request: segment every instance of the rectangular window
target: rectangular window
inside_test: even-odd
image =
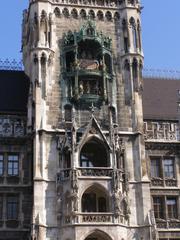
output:
[[[18,218],[18,210],[19,212],[18,207],[19,209],[18,202],[18,197],[16,196],[10,196],[8,197],[7,198],[7,219],[10,220],[17,220]]]
[[[163,208],[164,210],[163,203],[163,198],[161,197],[153,197],[153,202],[154,214],[155,218],[159,219],[163,219],[164,217],[164,213]]]
[[[13,176],[17,176],[19,173],[19,156],[17,155],[8,155],[8,175]]]
[[[165,159],[163,160],[164,168],[164,173],[165,177],[170,178],[174,178],[174,159]]]
[[[161,177],[161,171],[160,162],[160,158],[155,158],[157,159],[151,159],[151,177]]]
[[[2,176],[4,172],[4,157],[1,153],[0,155],[0,176]]]
[[[3,198],[4,197],[0,196],[0,219],[2,219],[3,215]]]
[[[168,214],[168,218],[172,219],[176,219],[177,217],[177,199],[173,197],[168,197],[166,201]]]

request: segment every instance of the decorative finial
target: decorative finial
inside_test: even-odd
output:
[[[93,103],[92,101],[91,107],[89,107],[91,111],[91,115],[93,116],[95,111],[96,106],[95,108]]]

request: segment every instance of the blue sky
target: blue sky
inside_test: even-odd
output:
[[[144,7],[142,14],[142,21],[143,45],[145,60],[145,66],[154,68],[159,69],[171,69],[180,70],[180,26],[179,28],[180,20],[180,16],[179,12],[180,6],[180,0],[141,0]],[[29,0],[11,0],[9,5],[9,1],[1,1],[0,28],[0,58],[5,59],[7,58],[12,59],[14,58],[18,60],[21,59],[21,55],[20,51],[21,47],[21,30],[22,12],[28,5]]]

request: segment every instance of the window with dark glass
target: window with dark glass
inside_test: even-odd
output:
[[[3,215],[3,198],[4,197],[0,196],[0,219],[2,219]]]
[[[168,218],[175,219],[177,218],[177,199],[173,197],[168,197],[166,201],[167,206],[167,210]]]
[[[8,155],[8,175],[13,176],[17,176],[19,173],[19,156],[17,155]]]
[[[163,160],[164,168],[164,173],[165,177],[172,178],[174,178],[174,159],[165,159]]]
[[[18,197],[16,196],[11,196],[7,197],[7,219],[10,220],[17,220],[18,218]]]
[[[151,159],[151,177],[161,177],[161,173],[160,168],[161,170],[160,165],[160,158],[155,158],[157,159]]]
[[[81,151],[80,158],[80,166],[83,167],[108,167],[108,163],[107,154],[105,147],[104,148],[103,144],[97,142],[93,140],[91,141],[90,141],[84,145]]]
[[[4,157],[1,153],[0,155],[0,176],[2,176],[4,172]]]
[[[96,204],[96,194],[94,193],[86,193],[83,195],[82,202],[82,211],[85,212],[96,212],[96,207],[97,209]]]
[[[153,197],[153,204],[154,214],[155,218],[162,219],[164,218],[164,213],[163,198],[161,197]]]
[[[98,189],[92,187],[89,189],[83,194],[82,199],[82,212],[107,212],[107,198],[104,192]]]

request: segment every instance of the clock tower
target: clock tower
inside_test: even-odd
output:
[[[143,56],[141,40],[140,0],[30,0],[28,10],[24,12],[22,44],[25,73],[30,77],[30,88],[28,102],[28,131],[33,140],[33,182],[34,194],[31,239],[46,240],[69,240],[110,240],[157,239],[152,229],[150,210],[151,206],[149,183],[145,160],[145,150],[143,138],[142,97],[142,91],[143,85],[142,78]]]

